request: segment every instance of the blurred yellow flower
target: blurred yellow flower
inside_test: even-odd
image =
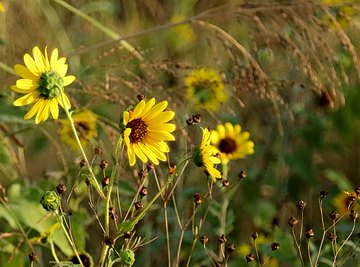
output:
[[[345,4],[343,0],[324,0],[322,1],[327,7],[331,10],[329,10],[340,25],[342,27],[347,27],[352,17],[356,16],[356,11],[352,4],[351,3]],[[331,18],[327,15],[325,14],[323,18],[324,22],[329,26],[333,26],[333,22]]]
[[[185,79],[185,84],[187,88],[186,98],[193,103],[195,107],[200,106],[216,112],[219,108],[220,104],[227,101],[228,97],[224,90],[224,85],[219,74],[218,74],[216,70],[208,68],[200,68],[192,71]]]
[[[226,123],[217,125],[216,130],[212,130],[212,138],[211,142],[221,156],[221,160],[223,164],[227,164],[229,160],[233,160],[241,158],[245,158],[246,155],[250,155],[254,153],[254,143],[248,139],[250,136],[249,132],[241,132],[241,129],[240,125],[233,125],[228,122]]]
[[[342,215],[349,211],[350,205],[353,201],[357,199],[360,200],[360,197],[357,197],[355,192],[351,192],[351,193],[344,191],[339,194],[334,198],[333,203],[336,209],[336,211],[340,214],[338,215]],[[356,203],[353,204],[355,205],[351,208],[357,210],[358,208],[358,204]]]
[[[96,130],[97,123],[97,119],[95,114],[89,110],[86,110],[75,113],[73,113],[72,116],[76,130],[82,146],[86,147],[91,140],[97,136],[97,128]],[[70,123],[68,119],[61,121],[62,126],[59,130],[59,134],[62,141],[68,145],[74,150],[78,150],[79,148],[78,144],[74,138],[73,132]]]
[[[136,162],[136,155],[144,164],[149,160],[155,164],[159,164],[159,160],[166,161],[165,153],[171,151],[165,141],[174,141],[175,137],[171,134],[176,128],[174,124],[168,123],[175,115],[175,113],[171,111],[164,111],[168,104],[168,101],[162,101],[155,105],[155,99],[153,98],[147,102],[144,100],[140,101],[137,106],[133,109],[123,112],[124,140],[127,147],[127,152],[130,166],[133,166]]]
[[[179,46],[179,47],[187,45],[191,43],[195,40],[195,34],[191,25],[191,24],[187,23],[189,24],[182,24],[171,28],[171,33],[170,37],[172,38],[172,42],[175,46]],[[179,15],[175,15],[177,16],[174,16],[169,20],[173,23],[177,23],[183,21],[187,19],[185,16]]]
[[[214,169],[214,164],[218,164],[220,163],[220,159],[214,155],[212,146],[210,145],[211,137],[211,133],[207,128],[203,129],[202,127],[203,134],[202,139],[200,146],[195,147],[193,151],[193,161],[195,165],[199,167],[203,167],[206,173],[207,172],[212,178],[215,182],[217,178],[221,178],[221,173],[215,167]]]
[[[18,64],[14,65],[14,70],[23,78],[17,80],[15,85],[11,86],[11,90],[25,95],[14,101],[13,105],[18,106],[23,106],[31,104],[34,104],[25,116],[24,119],[29,119],[36,115],[35,122],[37,124],[48,119],[50,113],[54,119],[57,119],[59,114],[58,103],[65,109],[69,109],[71,106],[70,102],[64,91],[64,87],[70,84],[75,80],[75,76],[65,76],[68,68],[68,64],[65,64],[66,58],[58,58],[58,49],[53,50],[49,59],[46,46],[44,55],[37,46],[32,49],[33,58],[28,54],[24,54],[24,60],[25,66]]]
[[[5,9],[1,1],[0,4],[0,10],[1,12],[5,12]]]

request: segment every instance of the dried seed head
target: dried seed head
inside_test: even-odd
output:
[[[148,171],[146,170],[139,170],[138,173],[139,177],[143,178],[147,176],[148,175]]]
[[[202,202],[202,197],[200,193],[195,193],[194,196],[194,201],[196,205],[203,203]]]
[[[298,209],[302,211],[303,210],[304,210],[307,204],[305,204],[307,203],[302,200],[300,200],[297,204]]]
[[[37,259],[37,255],[33,252],[32,252],[28,255],[30,262],[35,262]]]
[[[137,96],[138,100],[140,101],[145,99],[146,97],[144,93],[139,93]]]
[[[239,173],[239,178],[242,179],[246,178],[247,174],[244,170],[241,170]]]
[[[58,193],[61,195],[62,193],[66,192],[67,189],[65,185],[61,183],[56,187]]]
[[[87,186],[90,186],[91,184],[91,182],[88,177],[87,179],[86,177],[85,182]]]
[[[155,169],[155,165],[152,163],[148,163],[146,167],[148,172],[149,172],[154,169]]]
[[[355,188],[355,192],[357,195],[358,197],[360,194],[360,186],[358,186]]]
[[[222,183],[224,187],[228,187],[230,184],[229,180],[223,180]]]
[[[292,227],[293,227],[297,224],[298,224],[299,221],[295,218],[296,217],[291,216],[288,221],[288,224]]]
[[[227,241],[224,234],[223,234],[218,238],[218,242],[221,244],[225,243]]]
[[[276,242],[273,242],[271,245],[271,247],[272,251],[277,250],[279,250],[280,246],[280,244]]]
[[[358,216],[358,215],[357,211],[356,211],[352,209],[351,211],[350,209],[350,214],[349,215],[351,219],[355,222],[357,220]]]
[[[339,215],[337,211],[331,211],[329,214],[330,217],[334,222],[337,218],[338,220]]]
[[[358,196],[355,192],[351,192],[349,196],[349,200],[352,202],[355,202],[357,200]]]
[[[258,231],[257,233],[256,231],[252,233],[251,236],[253,238],[254,242],[258,236]]]
[[[200,237],[200,242],[204,245],[206,245],[208,241],[208,237],[204,235]]]
[[[233,243],[228,243],[226,247],[228,253],[231,254],[234,250],[235,252],[235,244]]]
[[[109,215],[111,219],[116,221],[118,218],[118,216],[115,212],[115,208],[114,207],[110,207],[109,210]]]
[[[102,160],[100,164],[99,165],[100,168],[104,170],[105,169],[108,167],[108,164],[106,160]]]
[[[188,126],[193,125],[195,124],[192,117],[189,117],[191,118],[186,119],[186,123]]]
[[[103,151],[101,147],[96,147],[95,150],[95,155],[102,155]]]
[[[86,162],[85,159],[82,159],[79,163],[80,168],[84,168],[82,167],[86,166]]]
[[[323,190],[323,191],[320,192],[320,195],[321,199],[325,198],[328,194],[328,192]]]
[[[255,255],[253,254],[248,254],[246,257],[246,259],[247,263],[248,263],[255,260]]]
[[[144,186],[143,186],[140,191],[140,195],[141,197],[145,197],[148,193],[148,188]]]
[[[135,208],[137,211],[142,209],[143,207],[142,203],[140,202],[142,201],[139,201],[134,203]]]
[[[133,232],[129,231],[125,233],[124,234],[124,238],[127,239],[131,238],[132,234],[132,233]]]
[[[332,242],[336,240],[337,236],[336,233],[330,232],[329,232],[327,236],[330,242],[331,241]]]
[[[305,233],[306,238],[308,239],[314,237],[314,232],[312,228],[308,228],[306,232]]]
[[[196,114],[192,115],[192,117],[194,124],[197,124],[201,122],[202,118],[201,114]]]
[[[105,176],[102,181],[102,186],[104,187],[108,185],[109,185],[110,181],[110,177],[106,176]]]
[[[114,238],[110,236],[106,236],[104,239],[104,243],[108,246],[109,246],[113,247],[115,243]]]

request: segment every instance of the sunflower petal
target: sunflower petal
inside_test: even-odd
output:
[[[39,69],[38,69],[36,64],[32,57],[28,54],[25,54],[24,57],[24,61],[25,65],[29,70],[31,72],[36,76],[38,77],[40,76],[40,72]]]
[[[67,76],[63,78],[64,86],[66,86],[74,82],[76,78],[75,76]]]
[[[15,92],[23,94],[27,94],[32,92],[35,90],[33,89],[27,89],[19,88],[15,85],[13,85],[9,88]]]
[[[142,150],[139,146],[140,143],[137,143],[133,144],[134,151],[136,155],[137,156],[138,156],[140,160],[144,163],[146,163],[148,159],[147,158],[145,154],[144,154]]]
[[[140,150],[142,150],[148,159],[153,163],[157,165],[159,164],[159,162],[156,156],[156,155],[155,151],[152,150],[147,146],[139,142],[137,145],[138,145]]]
[[[32,51],[36,66],[40,73],[45,72],[47,71],[46,67],[45,60],[44,56],[40,50],[37,46],[35,46]]]
[[[161,113],[163,111],[164,111],[168,104],[168,102],[167,101],[164,101],[160,102],[151,108],[149,112],[143,116],[143,119],[145,122],[155,117]]]
[[[28,105],[34,103],[37,99],[38,101],[40,93],[36,91],[35,91],[21,97],[14,101],[13,105],[16,106],[23,106]]]
[[[145,106],[139,114],[139,115],[137,116],[142,117],[154,106],[155,102],[155,98],[153,98],[149,100],[145,105]]]
[[[144,122],[148,125],[160,125],[169,121],[175,116],[175,113],[172,111],[165,111],[163,112],[157,116],[149,120],[148,120]]]
[[[145,100],[141,100],[137,105],[134,110],[133,110],[131,114],[131,118],[139,118],[139,115],[143,110],[145,106]]]
[[[174,141],[175,139],[175,137],[171,134],[169,132],[163,131],[151,131],[149,128],[148,132],[150,137],[157,140],[168,141]]]
[[[56,98],[53,98],[50,103],[50,111],[52,115],[52,116],[54,119],[58,119],[59,114],[58,101],[57,102]]]
[[[177,127],[173,124],[169,123],[165,123],[165,124],[154,125],[150,125],[149,128],[149,130],[154,130],[152,131],[158,130],[162,131],[173,132],[176,128]]]
[[[50,64],[51,70],[56,70],[57,68],[58,54],[58,50],[56,47],[52,52],[50,59]]]
[[[16,64],[14,67],[15,72],[21,76],[22,78],[27,79],[36,80],[39,78],[33,74],[28,68],[20,64]]]
[[[37,101],[27,113],[24,117],[25,120],[31,119],[38,111],[42,101],[40,100],[41,101]]]

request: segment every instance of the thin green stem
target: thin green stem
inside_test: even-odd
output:
[[[110,37],[115,40],[121,38],[121,36],[115,32],[99,22],[93,18],[74,7],[66,2],[62,0],[52,0],[75,14],[81,18],[85,20]],[[140,60],[144,60],[140,53],[131,45],[126,41],[121,39],[120,43],[123,47],[135,56]]]
[[[333,267],[337,266],[336,263],[337,257],[339,253],[344,246],[348,241],[352,235],[355,229],[356,223],[356,221],[354,220],[352,229],[351,230],[349,234],[345,240],[336,252],[336,254],[335,254],[332,266]]]
[[[11,74],[18,76],[18,74],[10,67],[6,64],[2,62],[0,62],[0,69],[1,69]]]
[[[219,236],[223,234],[226,236],[226,224],[227,210],[230,202],[226,191],[223,191],[222,194],[223,199],[221,208],[220,219],[219,217],[220,225],[220,231]],[[222,165],[223,167],[222,169],[223,173],[223,180],[227,180],[228,174],[228,164],[224,164]],[[225,244],[221,244],[219,254],[219,258],[224,259],[225,255],[224,252],[225,248]]]
[[[57,215],[58,219],[60,223],[64,233],[74,252],[78,260],[82,267],[83,266],[84,266],[82,262],[78,252],[75,244],[69,234],[63,222],[63,216],[58,214]]]
[[[316,266],[319,260],[320,255],[324,241],[326,234],[327,230],[325,228],[323,213],[322,204],[322,198],[320,198],[319,201],[320,217],[321,215],[322,228],[323,232],[320,244],[315,262],[314,261],[315,266]]]
[[[54,244],[52,240],[49,241],[51,250],[54,260],[58,263],[60,262],[56,254],[55,248]]]
[[[311,254],[310,247],[310,239],[308,239],[307,248],[308,256],[310,264],[310,266],[314,266],[312,262]]]
[[[108,236],[110,235],[110,216],[109,212],[111,196],[115,179],[115,178],[118,173],[120,164],[119,164],[118,160],[120,155],[122,142],[122,138],[123,137],[119,136],[115,149],[114,154],[114,166],[111,173],[110,180],[110,184],[109,182],[105,203],[105,235]],[[99,266],[104,266],[107,253],[108,253],[109,246],[105,244],[104,243],[100,259]]]
[[[105,199],[105,196],[97,180],[87,157],[80,141],[77,131],[75,127],[74,121],[68,109],[66,108],[64,108],[64,109],[69,120],[70,124],[72,130],[76,141],[82,154],[83,158],[84,159],[86,163],[86,167],[87,167],[90,174],[90,180],[91,184],[93,184],[96,190],[100,196],[101,198]],[[63,103],[65,103],[65,101],[63,95],[64,94],[61,94]]]

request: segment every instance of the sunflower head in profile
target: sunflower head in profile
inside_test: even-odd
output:
[[[334,198],[333,203],[336,209],[336,210],[340,215],[340,216],[344,214],[350,210],[351,209],[358,210],[359,207],[357,201],[360,200],[360,196],[357,196],[355,192],[350,192],[344,191],[339,194]]]
[[[220,107],[220,103],[226,102],[228,98],[224,90],[224,85],[220,76],[216,70],[208,68],[200,68],[192,71],[185,79],[185,84],[187,88],[186,98],[194,104],[194,106],[198,106],[209,109],[213,111],[217,111]]]
[[[35,122],[37,124],[48,119],[50,113],[54,119],[58,118],[59,112],[58,103],[65,109],[69,109],[71,106],[70,102],[64,91],[64,87],[70,84],[75,80],[75,76],[65,76],[68,68],[65,57],[58,59],[58,50],[54,48],[49,59],[46,46],[44,55],[37,46],[32,49],[33,58],[28,54],[24,54],[24,61],[25,65],[16,64],[14,67],[15,72],[21,76],[11,88],[14,91],[25,95],[15,100],[13,104],[16,106],[23,106],[31,104],[34,104],[24,117],[24,119],[29,119],[36,115]]]
[[[123,134],[125,143],[127,147],[127,152],[130,166],[133,166],[136,162],[136,156],[145,164],[148,160],[157,165],[159,164],[159,161],[166,161],[166,153],[170,151],[166,141],[174,141],[175,137],[171,133],[176,129],[175,125],[168,122],[175,116],[174,112],[165,110],[168,104],[166,100],[155,104],[155,100],[153,97],[150,101],[141,100],[136,106],[136,107],[123,112]]]
[[[254,153],[254,143],[249,140],[250,135],[249,132],[241,132],[241,128],[240,125],[234,125],[228,122],[226,123],[217,125],[216,130],[212,130],[212,136],[211,143],[220,154],[222,163],[225,164],[229,162],[229,160],[233,160],[241,158],[245,158],[245,156],[250,155]]]
[[[82,146],[86,147],[90,141],[94,139],[97,135],[97,117],[92,111],[88,110],[81,110],[83,111],[74,112],[72,115],[72,120],[73,118],[75,128]],[[62,141],[67,144],[70,148],[74,150],[78,150],[79,148],[78,144],[74,138],[74,137],[69,120],[61,120],[61,126],[62,126],[59,130],[59,134]]]
[[[195,147],[193,151],[192,156],[194,164],[198,167],[203,167],[205,172],[209,174],[215,182],[217,178],[221,178],[221,173],[215,167],[214,169],[214,164],[218,164],[220,163],[220,159],[214,155],[213,147],[210,145],[211,139],[211,133],[207,128],[203,129],[202,127],[203,136],[202,134],[202,140],[200,145]]]

